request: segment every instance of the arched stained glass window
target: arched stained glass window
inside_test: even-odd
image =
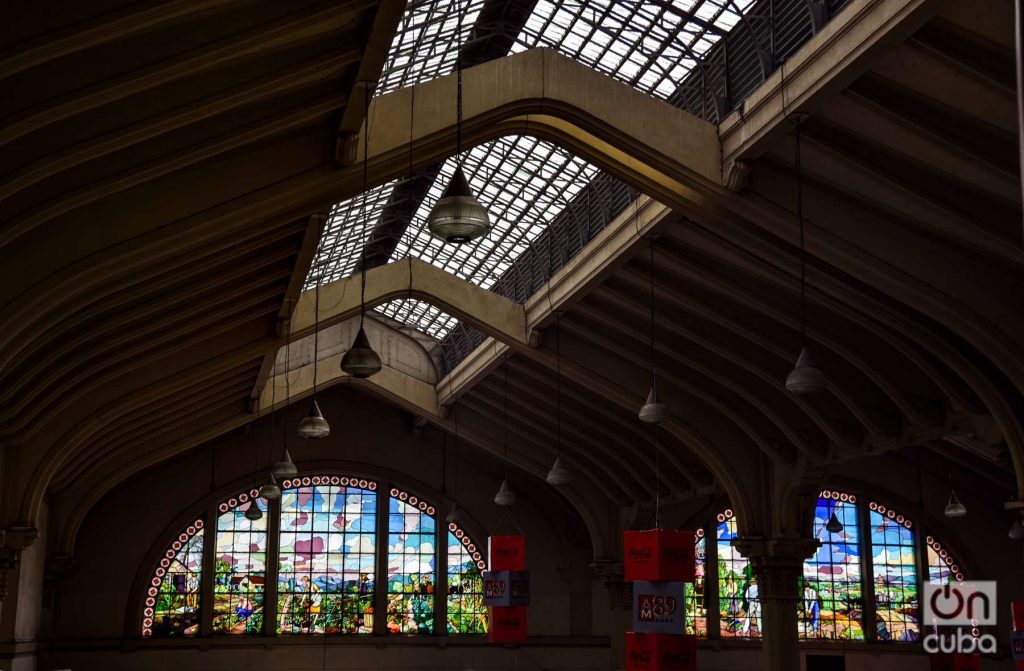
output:
[[[208,632],[221,635],[299,634],[482,634],[488,631],[488,610],[483,604],[482,572],[487,566],[477,543],[457,523],[438,528],[436,505],[390,484],[387,496],[377,494],[382,483],[364,478],[335,475],[300,476],[281,482],[282,499],[268,503],[254,487],[224,499],[162,548],[154,569],[144,577],[139,633],[146,637],[194,636]],[[214,525],[213,537],[204,540],[204,518]],[[245,515],[254,504],[261,512],[260,519],[250,520]],[[211,604],[201,603],[203,593],[214,595]]]
[[[693,583],[685,583],[686,613],[686,633],[700,637],[707,637],[707,614],[705,606],[706,571],[706,542],[704,529],[697,529],[695,543],[695,579]]]
[[[214,604],[212,631],[222,634],[258,634],[262,631],[266,570],[267,534],[267,501],[258,498],[258,489],[253,489],[221,503],[218,510],[215,549]],[[263,514],[259,520],[249,520],[244,516],[251,506],[257,506]]]
[[[389,500],[388,535],[387,618],[388,632],[396,633],[431,634],[434,630],[436,567],[436,546],[435,508],[414,496],[392,487]]]
[[[447,633],[452,634],[485,634],[488,628],[488,610],[483,601],[483,584],[481,572],[486,569],[486,563],[479,549],[468,535],[454,523],[449,523],[447,538]]]
[[[815,554],[804,562],[800,619],[800,636],[807,638],[864,640],[861,617],[863,601],[859,518],[855,495],[823,490],[816,506],[811,533],[822,543]]]
[[[870,544],[872,549],[872,575],[875,606],[875,620],[877,640],[916,641],[920,634],[919,625],[918,588],[915,543],[912,522],[901,514],[881,504],[872,501],[869,505]]]
[[[278,587],[278,632],[285,634],[310,633],[372,633],[376,558],[377,483],[347,478],[320,476],[282,482]]]
[[[721,637],[761,637],[761,606],[757,582],[753,574],[748,560],[739,553],[732,545],[732,540],[738,537],[736,520],[732,510],[727,510],[718,516],[717,537],[717,556],[720,633]]]
[[[143,637],[193,636],[198,634],[200,618],[200,599],[204,542],[203,519],[197,519],[174,539],[161,558],[147,588],[143,611],[142,632]]]
[[[938,582],[964,581],[965,576],[956,560],[933,536],[927,536],[920,547],[913,520],[878,502],[865,503],[852,494],[825,489],[817,501],[812,531],[822,544],[813,557],[806,560],[800,586],[803,597],[799,604],[799,636],[806,639],[914,641],[920,638],[919,587],[925,566],[918,563],[919,552],[927,552],[927,580]],[[696,541],[696,582],[687,586],[687,633],[724,637],[760,637],[760,603],[748,561],[734,550],[731,540],[737,536],[736,519],[728,509],[716,517],[717,543],[706,544],[704,529],[698,530]],[[864,628],[865,613],[873,613],[874,627]],[[707,566],[717,563],[718,573],[708,574]],[[718,612],[717,621],[707,616]]]

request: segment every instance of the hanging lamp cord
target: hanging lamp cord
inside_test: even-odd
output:
[[[556,350],[556,428],[557,444],[556,458],[560,457],[562,444],[561,421],[561,382],[560,365],[561,361],[560,348],[560,312],[555,312],[556,324],[556,336],[555,340]]]
[[[656,480],[655,503],[655,529],[661,529],[660,514],[660,456],[659,429],[658,425],[654,425],[655,470]]]
[[[503,381],[504,409],[504,448],[505,476],[506,482],[508,478],[509,468],[509,460],[508,456],[509,450],[509,432],[508,409],[508,359],[506,358],[503,363],[504,383]]]
[[[369,126],[370,122],[369,113],[371,94],[371,83],[366,81],[364,91],[364,150],[363,173],[363,242],[360,261],[361,273],[360,318],[360,328],[362,328],[365,316],[366,260],[366,248],[369,242],[366,236],[368,221],[368,158]]]
[[[312,384],[313,392],[313,402],[317,403],[318,364],[319,313],[320,297],[319,288],[320,290],[320,275],[318,272],[316,281],[314,294],[315,312],[313,366],[313,380]]]
[[[655,392],[657,379],[656,372],[655,326],[655,248],[653,236],[649,241],[650,275],[650,349],[652,380],[652,386]]]
[[[287,408],[290,403],[290,348],[292,333],[292,310],[289,310],[289,318],[287,330],[286,341],[285,368],[284,372],[286,387],[286,394],[285,413],[287,413]],[[287,414],[281,423],[284,442],[284,450],[287,451],[288,447]]]
[[[799,227],[800,259],[800,292],[801,314],[800,326],[801,330],[801,347],[806,346],[806,271],[805,228],[802,198],[802,174],[801,151],[801,124],[797,120],[795,134],[796,139],[795,148],[795,168],[797,183],[797,200],[796,204]]]
[[[459,12],[457,40],[459,44],[456,56],[457,107],[456,148],[457,163],[461,166],[462,156],[462,128],[463,106],[462,52],[462,47],[463,13]]]
[[[460,455],[459,450],[459,414],[457,408],[453,408],[454,412],[454,455],[455,461],[454,465],[452,499],[457,503],[459,486],[459,459]]]

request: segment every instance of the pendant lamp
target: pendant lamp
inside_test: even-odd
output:
[[[293,477],[297,474],[297,468],[293,461],[287,448],[285,449],[281,460],[274,464],[272,468],[272,477],[277,480],[281,480]]]
[[[652,237],[650,241],[650,348],[652,385],[646,401],[640,409],[638,415],[642,422],[652,424],[660,424],[667,417],[667,410],[665,405],[658,401],[657,389],[655,342],[655,311],[654,242]],[[639,215],[639,192],[637,198],[637,218]]]
[[[806,275],[805,227],[802,206],[801,127],[797,122],[796,129],[796,144],[795,167],[797,183],[797,212],[799,225],[800,247],[800,269],[801,349],[794,368],[787,376],[785,385],[788,392],[805,396],[821,393],[826,387],[827,381],[812,351],[808,348],[806,340],[806,301],[805,297]]]
[[[945,508],[944,513],[947,518],[959,518],[965,516],[967,512],[966,506],[960,501],[952,487],[951,474],[949,479],[950,485],[950,496],[947,504]]]
[[[244,513],[245,518],[251,521],[257,521],[261,519],[263,515],[259,507],[256,499],[252,499],[249,503],[248,507]]]
[[[454,502],[450,510],[446,516],[446,521],[453,524],[461,525],[463,522],[463,513],[457,502]]]
[[[825,526],[826,530],[831,533],[839,533],[844,530],[844,525],[840,521],[834,512],[833,512]]]
[[[463,94],[461,49],[456,61],[457,91],[457,144],[456,149],[457,165],[453,175],[442,196],[433,207],[427,217],[428,228],[433,235],[451,244],[463,244],[487,234],[490,229],[490,221],[487,211],[474,196],[462,168],[462,100]],[[461,40],[461,14],[460,16],[459,36]]]
[[[365,301],[366,270],[366,243],[362,247],[360,264],[361,268],[361,280],[360,325],[352,345],[342,358],[341,369],[354,378],[365,379],[379,372],[382,366],[380,356],[371,348],[364,329],[364,324],[366,308]],[[365,218],[368,214],[368,153],[370,85],[367,81],[365,88],[364,143],[363,188],[363,205],[364,227],[366,226]],[[368,239],[364,234],[363,239]]]
[[[259,491],[259,496],[267,501],[276,500],[281,497],[281,491],[272,472],[269,476],[269,480],[263,485],[261,487]]]
[[[1019,518],[1014,521],[1008,535],[1010,539],[1019,541],[1024,539],[1024,525]]]
[[[561,461],[561,397],[560,382],[561,378],[560,371],[560,313],[556,311],[556,388],[556,443],[557,447],[556,458],[546,478],[547,483],[556,487],[568,485],[571,481],[571,474]]]
[[[514,493],[508,484],[509,470],[508,450],[509,446],[508,400],[508,360],[506,359],[503,366],[504,370],[504,448],[505,476],[494,498],[495,503],[502,506],[510,506],[516,503],[516,498]]]
[[[318,271],[314,292],[315,313],[314,318],[314,347],[312,360],[313,368],[313,398],[307,415],[299,422],[298,431],[300,437],[308,439],[318,439],[327,437],[330,432],[330,425],[323,416],[318,404],[317,395],[318,367],[319,308],[319,288],[321,275]]]

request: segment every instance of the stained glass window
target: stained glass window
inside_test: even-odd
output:
[[[686,615],[685,633],[702,637],[707,637],[707,614],[705,605],[706,563],[706,544],[705,533],[703,529],[698,529],[696,533],[695,548],[695,579],[693,583],[685,583]]]
[[[717,556],[720,628],[721,637],[759,637],[761,633],[761,605],[758,586],[748,560],[744,557],[732,546],[731,541],[738,536],[736,520],[732,510],[727,510],[718,516],[717,537]]]
[[[918,594],[915,541],[910,520],[883,505],[876,502],[871,502],[869,515],[872,555],[872,574],[876,616],[875,622],[877,640],[914,641],[919,639],[918,607]]]
[[[266,567],[267,535],[267,515],[263,514],[259,520],[251,521],[244,516],[251,506],[257,506],[265,514],[267,510],[267,502],[259,498],[256,488],[220,503],[217,524],[212,628],[215,633],[230,634],[258,634],[262,631]]]
[[[338,476],[296,478],[282,483],[278,592],[278,632],[287,634],[308,633],[371,633],[373,628],[373,600],[376,562],[376,483]]]
[[[447,633],[452,634],[482,634],[487,632],[488,624],[488,609],[483,603],[483,586],[481,572],[486,569],[486,563],[476,545],[466,533],[454,523],[448,525],[447,576]]]
[[[804,573],[801,587],[803,592],[800,609],[800,635],[805,638],[864,640],[862,622],[863,602],[861,560],[861,544],[856,496],[844,493],[823,491],[817,503],[813,523],[813,535],[822,542],[814,556],[804,562]]]
[[[202,564],[204,537],[203,520],[197,519],[177,536],[166,550],[151,578],[144,604],[142,625],[142,636],[149,637],[193,636],[198,634],[200,611],[200,596],[202,580]]]
[[[436,572],[435,557],[436,532],[434,515],[436,508],[403,491],[392,488],[390,494],[388,527],[387,624],[389,633],[431,634],[434,630]]]

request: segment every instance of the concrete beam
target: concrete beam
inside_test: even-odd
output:
[[[744,189],[752,162],[777,143],[779,138],[792,130],[791,116],[810,112],[831,96],[843,90],[870,67],[873,56],[880,51],[900,44],[937,13],[941,3],[937,0],[853,0],[752,93],[740,106],[723,120],[719,127],[722,146],[723,183],[735,190]]]

